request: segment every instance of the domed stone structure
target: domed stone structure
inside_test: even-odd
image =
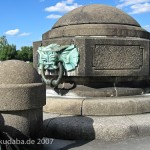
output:
[[[61,45],[73,43],[79,48],[80,58],[80,62],[78,68],[74,71],[67,73],[67,80],[69,76],[73,76],[68,80],[76,81],[77,84],[82,84],[86,85],[102,87],[113,86],[114,82],[117,82],[121,86],[123,81],[125,87],[132,84],[125,81],[134,81],[133,87],[135,84],[134,80],[142,81],[148,78],[149,74],[149,40],[150,34],[144,29],[142,29],[138,22],[130,16],[122,11],[114,7],[98,4],[83,6],[73,10],[62,17],[56,22],[52,29],[43,34],[42,41],[34,42],[34,66],[37,67],[37,50],[40,45],[46,46],[53,43],[56,43]],[[138,85],[142,83],[138,81]]]
[[[150,34],[146,30],[142,29],[137,21],[127,14],[116,8],[109,6],[96,4],[94,5],[82,6],[70,12],[59,19],[52,28],[52,29],[43,34],[42,41],[34,42],[34,66],[37,67],[37,50],[40,45],[46,46],[50,44],[55,43],[62,45],[75,44],[78,48],[80,56],[79,64],[75,71],[66,72],[62,80],[63,86],[47,90],[47,97],[47,103],[43,111],[56,114],[79,115],[79,118],[74,116],[69,118],[55,118],[49,124],[49,121],[45,121],[46,134],[50,137],[70,139],[84,139],[95,138],[105,140],[121,139],[131,137],[136,137],[140,135],[149,135],[149,125],[150,123],[147,118],[150,114],[150,102],[149,95],[144,93],[149,93],[149,89],[150,82],[149,78],[150,72],[149,66]],[[130,114],[132,119],[126,120],[127,115],[130,119]],[[90,118],[88,122],[86,117]],[[93,116],[100,116],[98,117],[91,117]]]
[[[43,35],[43,39],[53,38],[81,36],[111,36],[130,37],[139,37],[148,38],[149,34],[143,29],[140,26],[137,22],[137,21],[125,13],[118,9],[114,7],[102,5],[89,5],[87,6],[83,6],[76,9],[70,12],[59,19],[52,28],[53,29],[49,31]]]

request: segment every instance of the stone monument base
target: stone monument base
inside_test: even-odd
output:
[[[79,115],[83,116],[88,115],[92,116],[94,115],[98,116],[115,115],[127,115],[138,114],[149,113],[150,111],[150,98],[149,94],[144,94],[144,89],[140,88],[119,87],[97,88],[93,88],[85,86],[78,85],[75,89],[69,90],[67,88],[63,88],[47,89],[47,100],[46,104],[43,109],[45,113],[46,112],[54,114],[71,115]]]
[[[56,89],[55,91],[51,90],[47,90],[47,99],[46,106],[44,106],[44,116],[46,117],[44,121],[44,129],[45,137],[64,139],[84,140],[99,139],[105,141],[111,141],[144,136],[150,136],[150,94],[142,94],[143,91],[139,88],[109,88],[110,96],[108,97],[103,97],[107,90],[106,89],[92,90],[91,88],[87,88],[84,92],[85,96],[81,94],[81,87],[77,87],[76,90],[68,93],[67,92],[65,96],[57,95],[58,91]],[[115,93],[115,90],[121,95],[125,96],[117,96],[115,94],[111,97],[111,93]],[[88,97],[88,91],[89,90],[91,95],[95,95],[95,97]],[[132,95],[133,93],[138,94],[136,95]],[[97,96],[101,94],[103,96]],[[142,95],[137,95],[140,93]],[[131,95],[127,97],[126,95]]]

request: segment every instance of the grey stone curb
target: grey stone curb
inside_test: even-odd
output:
[[[150,96],[129,96],[124,97],[113,97],[101,98],[93,99],[95,98],[87,99],[83,102],[82,110],[82,114],[83,116],[88,115],[102,115],[100,116],[107,115],[119,115],[140,114],[150,112]]]
[[[142,114],[140,115],[119,116],[103,116],[99,117],[93,116],[85,116],[87,117],[79,116],[68,116],[70,115],[63,116],[63,115],[55,117],[51,120],[50,121],[48,125],[47,124],[44,119],[44,125],[45,137],[56,138],[62,139],[85,140],[99,139],[103,141],[114,141],[124,139],[137,137],[148,136],[150,135],[150,114]],[[51,117],[53,116],[50,113]]]
[[[53,114],[57,114],[70,115],[81,115],[82,109],[82,104],[84,99],[72,98],[64,98],[50,97],[52,98],[47,98],[46,104],[43,108],[44,113],[45,112],[49,112]]]
[[[92,116],[90,115],[99,116],[122,115],[139,114],[146,113],[150,112],[150,96],[148,95],[143,95],[141,96],[136,96],[116,97],[109,97],[89,98],[69,98],[51,97],[47,97],[46,105],[44,107],[44,112],[55,113],[53,114],[75,115]]]

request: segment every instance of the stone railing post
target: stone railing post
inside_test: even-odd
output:
[[[5,61],[1,63],[0,64],[0,123],[1,127],[0,128],[0,132],[5,132],[9,134],[13,139],[23,140],[25,141],[29,139],[31,139],[34,141],[38,141],[38,139],[43,138],[43,113],[42,109],[46,102],[46,89],[45,85],[41,82],[41,78],[38,74],[36,70],[32,67],[33,66],[22,61],[14,60],[8,60],[10,61]],[[35,146],[36,144],[31,143]]]

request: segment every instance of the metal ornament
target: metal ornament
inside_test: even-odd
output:
[[[67,72],[75,70],[78,65],[79,59],[79,55],[78,48],[74,45],[73,44],[69,45],[65,45],[61,46],[57,44],[51,44],[49,45],[44,47],[44,46],[39,47],[37,51],[39,55],[38,62],[38,69],[40,70],[42,77],[43,80],[46,84],[52,86],[50,87],[54,87],[57,86],[60,82],[63,75],[64,71],[68,71]],[[59,70],[59,72],[57,80],[53,79],[46,79],[45,74],[45,70],[51,71],[58,70]]]

